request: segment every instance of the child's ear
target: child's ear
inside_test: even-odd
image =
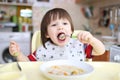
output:
[[[46,38],[51,38],[48,36],[46,36]]]
[[[46,38],[50,38],[49,35],[46,34]]]

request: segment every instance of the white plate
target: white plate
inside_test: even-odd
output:
[[[88,77],[94,70],[93,66],[90,66],[92,65],[85,63],[87,62],[80,62],[68,60],[56,60],[52,61],[44,62],[40,67],[40,71],[47,77],[53,80],[71,80],[75,79],[76,80],[85,80],[87,77],[88,79]],[[59,66],[60,65],[64,65],[75,66],[84,70],[85,72],[83,74],[71,76],[58,75],[50,74],[47,72],[47,69],[52,66],[54,66],[55,65]]]

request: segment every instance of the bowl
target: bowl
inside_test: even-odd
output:
[[[85,62],[79,62],[81,61],[77,62],[79,61],[65,60],[56,60],[52,61],[45,62],[40,66],[40,70],[44,76],[45,76],[50,79],[55,80],[86,80],[91,75],[94,70],[93,66]]]
[[[6,72],[0,72],[0,80],[27,80],[27,79],[24,73],[23,73],[19,71],[10,71]]]

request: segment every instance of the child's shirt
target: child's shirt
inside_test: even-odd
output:
[[[64,46],[63,47],[59,46],[58,46],[54,44],[49,41],[45,43],[46,48],[45,48],[42,46],[41,46],[33,53],[28,56],[28,58],[32,61],[48,61],[62,59],[67,59],[81,61],[85,61],[86,57],[90,57],[91,57],[91,51],[92,49],[91,47],[87,45],[87,46],[82,43],[77,39],[73,39],[71,38],[69,42]],[[90,54],[89,54],[86,56],[86,52],[88,51],[90,53]]]

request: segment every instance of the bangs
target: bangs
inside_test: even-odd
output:
[[[57,20],[58,19],[66,19],[70,22],[72,22],[72,20],[70,16],[66,10],[58,8],[54,9],[49,11],[48,12],[45,16],[44,19],[45,17],[45,21],[44,22],[48,25],[53,21]]]
[[[61,11],[54,11],[50,13],[49,18],[50,19],[49,23],[52,21],[54,21],[58,19],[66,19],[70,20],[69,17],[65,12]]]

